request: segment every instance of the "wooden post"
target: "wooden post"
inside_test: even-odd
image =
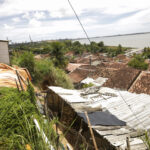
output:
[[[20,84],[22,91],[24,91],[24,89],[21,82],[20,77],[17,70],[16,71],[16,75],[17,73],[18,80]]]
[[[127,137],[126,140],[127,146],[127,150],[131,150],[130,146],[129,137]]]
[[[30,78],[27,78],[28,86],[30,82],[29,79]]]
[[[95,149],[96,150],[98,150],[97,144],[95,139],[93,131],[91,127],[91,125],[87,112],[85,112],[85,114],[88,124],[92,138]]]
[[[18,84],[16,79],[15,78],[16,85],[19,92],[20,92]]]
[[[62,101],[61,110],[61,115],[60,120],[62,120],[63,114],[64,105],[64,101]]]

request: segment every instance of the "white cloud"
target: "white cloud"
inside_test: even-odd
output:
[[[13,29],[14,27],[7,25],[9,24],[5,24],[3,25],[4,29],[9,30]]]
[[[58,14],[60,13],[61,15],[62,16],[70,14],[73,14],[67,0],[57,0],[53,1],[47,0],[6,0],[4,4],[2,5],[1,6],[0,11],[0,15],[4,15],[13,14],[23,13],[31,11],[48,11],[53,14],[53,13]],[[111,14],[126,13],[124,12],[133,11],[138,9],[142,9],[149,8],[150,6],[150,1],[148,0],[81,0],[70,0],[78,13],[79,14],[85,10],[85,9],[90,10],[90,9],[93,10],[95,9],[102,10],[106,13]]]
[[[22,15],[23,19],[27,19],[29,22],[27,25],[23,23],[23,27],[16,27],[8,22],[4,23],[3,27],[0,27],[0,37],[5,37],[9,35],[14,40],[20,39],[24,37],[28,37],[28,34],[30,34],[34,37],[39,37],[51,35],[57,32],[58,34],[60,31],[60,37],[65,37],[63,36],[72,37],[79,36],[84,37],[82,30],[74,14],[69,5],[67,0],[53,0],[55,1],[47,0],[5,0],[6,3],[0,4],[0,17],[4,17],[17,16]],[[86,29],[90,36],[97,36],[113,34],[117,34],[135,32],[141,32],[146,30],[146,28],[148,32],[149,25],[144,25],[149,22],[150,18],[150,0],[70,0],[81,20]],[[126,13],[138,11],[135,14],[121,18],[113,22],[109,21],[109,24],[107,23],[100,24],[97,18],[91,14],[85,17],[81,16],[83,12],[89,12],[93,12],[96,11],[100,14],[103,14],[103,16],[99,16],[99,18],[108,15],[109,17]],[[21,24],[22,19],[17,17],[10,19],[16,23]],[[66,20],[66,17],[71,18],[71,19]],[[46,13],[49,14],[49,18],[45,18],[48,16]],[[6,32],[11,29],[13,29],[12,31]],[[59,19],[56,21],[57,17]],[[98,14],[93,14],[94,15]]]
[[[40,12],[36,11],[33,16],[37,19],[44,19],[46,17],[44,12]]]
[[[41,22],[35,19],[31,19],[29,22],[29,27],[40,27],[41,26]]]
[[[25,12],[25,14],[21,17],[25,19],[30,19],[30,17],[29,12]]]
[[[13,20],[11,21],[14,21],[16,23],[20,22],[20,18],[16,17],[11,19]]]

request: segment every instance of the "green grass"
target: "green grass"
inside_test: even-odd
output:
[[[143,139],[142,137],[142,139],[146,146],[148,150],[150,150],[150,131],[145,131],[145,135]]]
[[[49,149],[49,146],[45,141],[42,134],[43,130],[45,132],[47,137],[54,147],[56,147],[56,142],[57,136],[52,126],[58,121],[54,119],[54,120],[50,122],[43,119],[43,118],[39,113],[33,101],[34,95],[31,95],[32,91],[31,87],[27,92],[23,92],[19,93],[16,89],[10,88],[0,88],[0,99],[1,103],[0,108],[0,121],[1,119],[0,128],[0,149],[5,150],[22,150],[26,149],[27,145],[33,150],[45,150]],[[38,122],[40,126],[41,129],[40,133],[33,121],[34,117]]]

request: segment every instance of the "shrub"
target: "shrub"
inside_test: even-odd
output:
[[[60,86],[66,88],[73,88],[73,85],[69,78],[62,69],[57,68],[53,65],[52,61],[51,61],[47,59],[44,60],[36,61],[35,72],[35,83],[37,83],[37,84],[42,86],[42,88],[46,89],[46,86],[52,86],[50,85],[56,86]]]
[[[62,69],[55,67],[55,66],[52,61],[48,60],[50,59],[35,60],[33,54],[30,52],[26,52],[22,54],[15,53],[12,59],[13,64],[17,65],[21,67],[24,67],[28,69],[32,77],[33,81],[33,83],[39,86],[43,85],[48,86],[49,85],[57,86],[61,86],[65,88],[73,88],[73,85],[69,78]]]
[[[100,48],[96,42],[91,42],[91,52],[95,53],[100,51]]]
[[[73,46],[74,46],[77,47],[75,46],[80,47],[82,45],[79,41],[75,41],[74,43],[73,41]]]
[[[129,61],[128,65],[134,68],[139,69],[146,70],[148,68],[148,64],[146,63],[144,58],[140,55],[134,55],[134,57]]]
[[[66,88],[71,89],[73,89],[73,85],[71,81],[67,75],[66,75],[64,71],[58,68],[57,67],[55,72],[56,80],[56,85]]]
[[[11,64],[16,65],[20,66],[19,65],[20,57],[22,53],[20,52],[14,51],[12,54],[11,58],[10,56],[11,60],[10,58]]]
[[[125,53],[124,52],[123,47],[119,44],[117,48],[115,47],[116,48],[110,47],[108,50],[108,56],[112,57],[116,57],[117,55]]]
[[[145,59],[150,59],[150,48],[148,47],[143,49],[145,50],[144,51],[142,55]]]
[[[25,52],[20,56],[19,60],[19,64],[18,62],[19,66],[20,66],[28,69],[32,77],[34,77],[34,73],[35,65],[34,56],[32,52]]]

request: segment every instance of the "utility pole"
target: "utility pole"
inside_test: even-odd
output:
[[[33,42],[30,34],[29,33],[29,37],[31,44]]]

